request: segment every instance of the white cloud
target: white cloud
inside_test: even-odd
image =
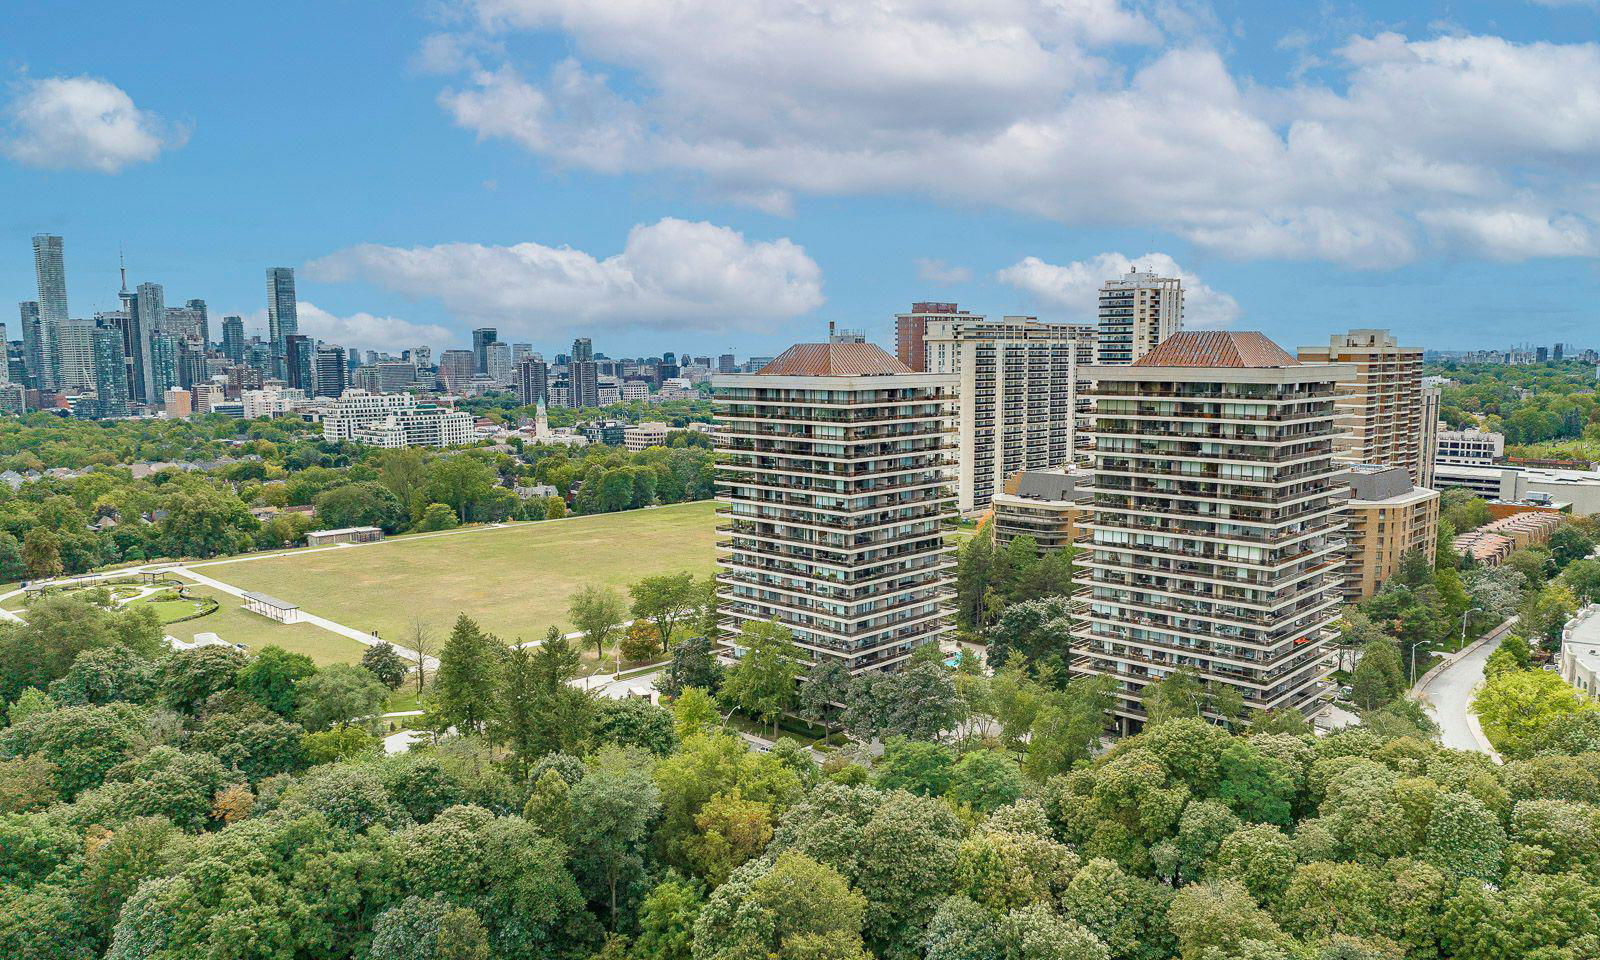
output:
[[[765,329],[777,320],[809,312],[822,304],[821,271],[801,247],[786,238],[751,242],[737,231],[708,223],[666,218],[654,224],[633,227],[621,252],[602,259],[584,251],[529,242],[506,246],[460,243],[408,248],[361,244],[306,264],[305,275],[325,281],[364,281],[415,299],[438,299],[455,317],[472,322],[495,322],[504,331],[530,337],[547,330],[623,324],[686,329]]]
[[[1416,41],[1391,32],[1354,38],[1326,56],[1334,82],[1273,86],[1238,80],[1218,52],[1175,25],[1187,18],[1141,13],[1175,6],[1096,0],[903,0],[890,4],[835,4],[797,0],[629,0],[463,0],[474,25],[461,31],[479,51],[523,31],[563,34],[573,55],[544,72],[529,72],[508,55],[485,55],[439,98],[455,122],[483,137],[509,140],[558,164],[611,173],[659,171],[695,173],[725,197],[783,214],[798,196],[914,192],[955,203],[1007,208],[1072,224],[1152,227],[1171,231],[1220,255],[1243,258],[1326,259],[1366,268],[1399,264],[1440,246],[1482,253],[1467,233],[1439,230],[1426,211],[1516,209],[1569,237],[1597,229],[1600,195],[1587,186],[1600,152],[1600,44],[1516,43],[1493,36],[1439,36]],[[1557,242],[1535,230],[1500,230],[1507,256],[1583,255],[1583,244]],[[1139,45],[1141,67],[1126,71],[1117,60],[1127,45]],[[1298,35],[1285,42],[1312,55]]]
[[[916,259],[919,278],[926,282],[940,286],[951,286],[969,282],[972,278],[972,272],[968,267],[950,265],[939,259]]]
[[[1230,327],[1240,315],[1239,305],[1229,294],[1215,290],[1194,274],[1181,268],[1171,256],[1161,253],[1149,253],[1134,260],[1113,251],[1060,266],[1030,256],[996,273],[996,279],[1027,293],[1042,306],[1058,310],[1072,320],[1091,321],[1097,314],[1098,291],[1104,281],[1118,277],[1135,268],[1168,277],[1177,277],[1182,281],[1185,326],[1194,329],[1215,329]]]
[[[1430,230],[1490,259],[1501,260],[1521,260],[1533,257],[1593,256],[1600,252],[1592,228],[1578,218],[1505,208],[1455,209],[1422,211],[1418,217]]]
[[[85,76],[23,81],[18,93],[6,108],[8,127],[0,143],[6,153],[22,164],[47,168],[85,169],[114,174],[125,166],[154,160],[162,150],[180,147],[187,138],[186,131],[172,127],[152,113],[138,109],[127,93],[106,80]]]
[[[455,337],[445,327],[433,324],[420,324],[389,316],[377,316],[363,311],[341,317],[306,301],[297,301],[299,331],[309,336],[353,349],[371,349],[392,352],[411,348],[420,344],[449,343]]]

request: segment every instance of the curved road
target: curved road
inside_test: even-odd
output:
[[[1476,720],[1469,709],[1474,691],[1484,679],[1484,666],[1490,654],[1498,647],[1500,639],[1512,623],[1508,621],[1493,630],[1473,648],[1441,668],[1412,692],[1412,696],[1423,704],[1428,714],[1440,726],[1440,740],[1444,747],[1460,750],[1482,752],[1498,758],[1483,736]]]

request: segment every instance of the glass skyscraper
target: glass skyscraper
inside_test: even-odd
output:
[[[274,360],[274,373],[284,376],[285,338],[298,333],[295,281],[293,267],[273,267],[266,270],[268,309],[268,336]]]
[[[52,389],[59,385],[60,369],[59,346],[60,328],[68,318],[68,306],[64,273],[63,239],[59,236],[39,233],[32,238],[34,252],[40,321],[42,368],[41,386]]]

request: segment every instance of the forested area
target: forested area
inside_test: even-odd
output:
[[[751,750],[724,718],[789,655],[781,630],[754,631],[744,641],[766,655],[725,675],[682,650],[700,631],[679,624],[680,680],[670,711],[643,701],[599,701],[570,684],[578,655],[561,637],[513,651],[463,617],[442,650],[429,722],[458,732],[399,756],[381,756],[364,721],[386,690],[381,663],[315,669],[280,650],[160,652],[152,625],[81,598],[57,598],[27,625],[0,625],[0,664],[9,665],[0,764],[0,955],[18,958],[629,958],[659,960],[986,960],[1329,960],[1421,958],[1581,960],[1600,951],[1600,714],[1567,714],[1506,766],[1433,745],[1424,726],[1376,722],[1318,738],[1295,716],[1261,716],[1232,730],[1200,718],[1193,700],[1165,697],[1145,732],[1091,756],[1099,724],[1075,722],[1068,685],[1018,656],[994,676],[920,657],[912,672],[941,694],[958,734],[937,742],[905,714],[904,690],[886,691],[870,731],[887,736],[882,757],[848,747],[814,753],[785,738],[770,753]]]
[[[13,489],[0,485],[0,582],[83,572],[110,564],[162,558],[198,558],[295,545],[309,529],[372,525],[390,532],[438,530],[465,523],[552,519],[567,514],[566,497],[576,488],[573,512],[597,513],[710,498],[714,489],[713,458],[705,447],[677,445],[634,452],[602,445],[577,448],[525,445],[510,453],[482,448],[443,452],[412,448],[384,450],[351,444],[328,444],[293,418],[242,423],[236,420],[92,422],[43,417],[39,423],[0,422],[0,449],[19,451],[7,459],[27,470],[48,463],[96,467],[74,477],[39,476]],[[186,458],[224,454],[234,460],[209,470],[168,469],[135,479],[120,457]],[[515,486],[555,486],[555,496],[519,497]],[[292,507],[314,507],[315,513],[283,510]]]
[[[1581,459],[1600,462],[1600,404],[1597,400],[1595,366],[1571,360],[1541,364],[1517,365],[1447,363],[1428,367],[1426,372],[1450,378],[1441,395],[1441,418],[1456,430],[1470,425],[1505,434],[1509,454],[1528,457]]]

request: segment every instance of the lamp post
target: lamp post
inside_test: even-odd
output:
[[[1483,612],[1483,608],[1479,607],[1475,607],[1464,612],[1462,616],[1461,637],[1461,647],[1465,647],[1465,634],[1469,617],[1472,612]]]
[[[1411,684],[1414,688],[1416,681],[1416,654],[1417,648],[1430,642],[1429,640],[1423,639],[1411,645],[1410,652]]]

